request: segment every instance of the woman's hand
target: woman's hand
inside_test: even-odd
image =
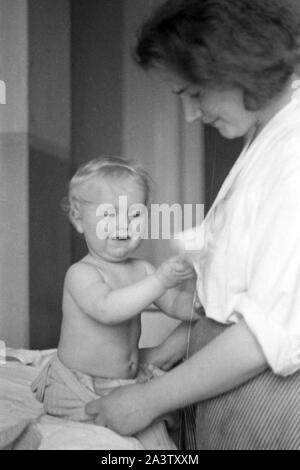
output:
[[[89,403],[86,407],[86,413],[95,417],[95,424],[109,428],[125,436],[131,436],[147,427],[157,418],[153,401],[148,396],[148,392],[149,384],[137,384],[135,385],[125,386],[114,390],[107,396],[98,399]]]
[[[176,256],[164,262],[156,271],[156,275],[165,288],[168,289],[175,287],[180,284],[188,280],[195,278],[195,271],[192,265],[186,261],[184,257],[180,256]]]
[[[189,359],[161,377],[155,379],[148,383],[123,387],[113,391],[110,395],[94,401],[87,405],[86,410],[89,415],[95,416],[95,423],[112,429],[124,435],[133,435],[147,427],[159,417],[173,411],[201,401],[210,399],[236,388],[267,369],[268,365],[262,349],[254,336],[243,320],[241,322],[229,328]]]

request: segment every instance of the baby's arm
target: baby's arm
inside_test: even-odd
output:
[[[179,363],[187,352],[188,337],[191,326],[189,323],[181,323],[167,338],[163,343],[156,347],[143,349],[141,351],[140,358],[141,362],[147,363],[166,371],[170,370],[174,366]]]
[[[189,292],[180,290],[179,288],[170,288],[159,298],[154,301],[155,305],[167,315],[171,317],[179,319],[185,321],[196,320],[197,316],[193,316],[191,312],[195,311],[193,303],[194,303],[194,295]],[[149,263],[145,262],[146,271],[149,276],[156,272],[155,268]]]
[[[159,269],[140,281],[129,286],[117,289],[113,289],[108,286],[98,271],[94,267],[84,263],[77,263],[70,268],[67,274],[65,284],[65,288],[69,293],[82,311],[102,323],[112,325],[124,322],[138,315],[158,298],[165,294],[167,289],[182,282],[188,278],[189,272],[184,264],[177,257],[164,263]]]
[[[166,289],[157,276],[154,274],[132,285],[117,289],[110,288],[105,282],[101,275],[94,267],[84,263],[78,263],[70,267],[67,273],[65,283],[65,288],[69,293],[82,311],[101,323],[112,325],[121,323],[127,321],[141,313],[145,308],[152,303],[155,298],[163,295]]]

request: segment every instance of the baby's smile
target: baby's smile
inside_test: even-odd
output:
[[[110,237],[111,240],[118,241],[127,241],[131,240],[131,236],[128,234],[127,230],[120,230],[120,231],[113,233]]]
[[[131,237],[128,235],[117,235],[119,236],[111,237],[111,240],[116,241],[118,241],[122,242],[131,240]]]

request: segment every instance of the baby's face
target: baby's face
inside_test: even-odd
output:
[[[145,190],[130,178],[107,181],[95,177],[94,179],[82,185],[80,189],[80,195],[82,199],[89,202],[80,204],[80,222],[78,228],[79,231],[84,234],[90,253],[96,257],[112,262],[119,262],[124,261],[131,256],[134,251],[138,248],[142,240],[142,229],[145,225],[145,219],[147,216],[145,209]]]

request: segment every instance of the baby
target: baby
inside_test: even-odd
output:
[[[145,381],[155,375],[155,368],[140,367],[151,359],[151,350],[139,351],[141,329],[141,313],[154,303],[169,316],[183,320],[189,320],[192,308],[192,295],[175,287],[194,276],[194,269],[182,257],[175,257],[165,262],[157,269],[144,260],[133,258],[135,252],[142,242],[143,228],[146,224],[146,208],[149,202],[149,177],[139,165],[113,157],[102,157],[81,166],[69,184],[69,216],[76,230],[84,236],[89,253],[80,261],[70,267],[65,278],[63,297],[63,319],[57,356],[51,360],[31,387],[39,400],[44,402],[45,409],[49,414],[79,421],[88,421],[89,417],[85,414],[84,405],[96,397],[105,395],[114,387],[132,383],[136,380]],[[148,447],[160,444],[149,443],[142,439],[144,445]]]

